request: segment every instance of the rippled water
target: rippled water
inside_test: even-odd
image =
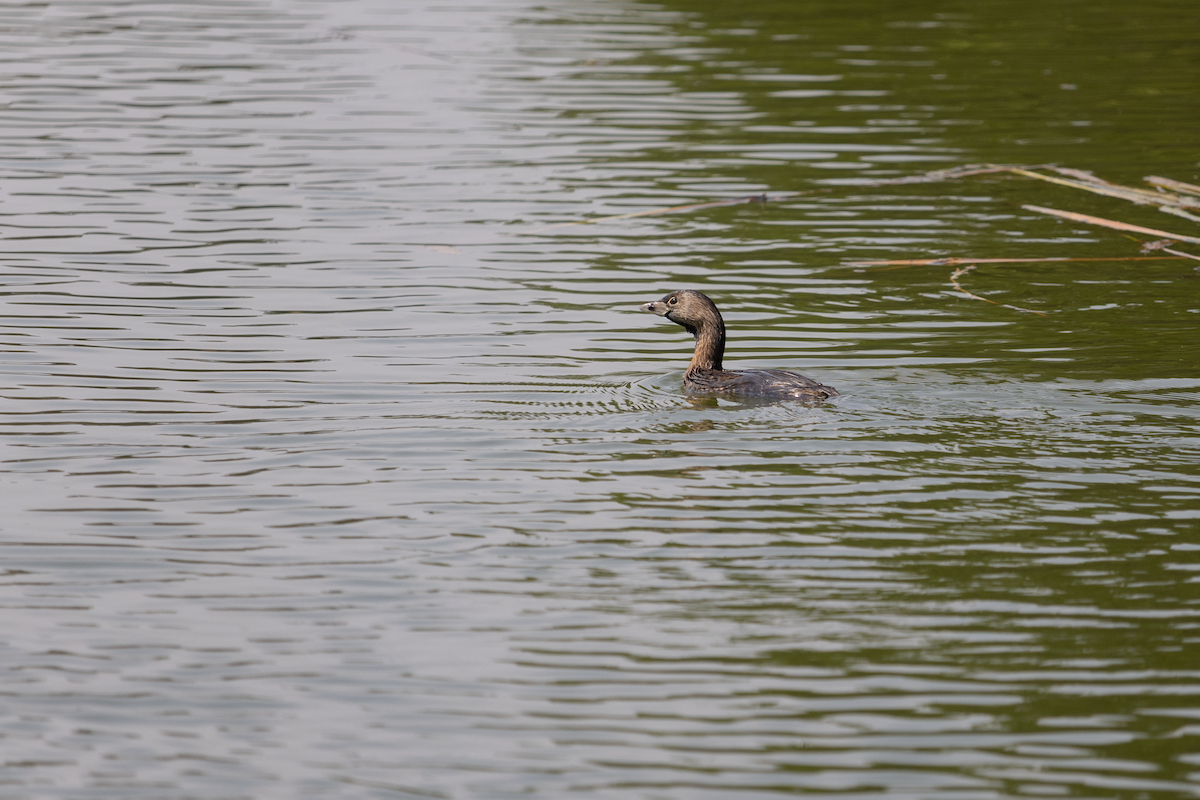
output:
[[[749,796],[1170,798],[1200,794],[1200,305],[1197,274],[1186,261],[989,264],[959,278],[968,290],[1048,317],[969,300],[949,283],[950,267],[862,267],[861,260],[944,256],[1113,257],[1138,254],[1127,239],[1022,212],[1028,201],[1194,234],[1190,222],[1061,189],[993,176],[939,184],[871,185],[962,162],[1057,162],[1133,182],[1151,172],[1196,182],[1194,34],[1173,4],[1073,6],[1064,17],[1043,4],[957,12],[771,2],[716,9],[704,3],[200,2],[6,4],[0,10],[0,222],[4,248],[0,670],[0,796],[19,798],[572,797],[720,798]],[[800,369],[844,393],[822,407],[688,399],[678,385],[692,344],[682,329],[636,311],[637,304],[684,286],[703,288],[727,313],[730,364]],[[774,200],[559,228],[568,222],[764,193]]]

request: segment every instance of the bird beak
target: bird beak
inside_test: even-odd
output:
[[[668,311],[666,304],[660,301],[652,301],[639,306],[640,311],[653,313],[660,316],[665,316]]]

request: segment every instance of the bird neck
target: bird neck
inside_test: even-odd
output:
[[[725,344],[725,331],[723,322],[719,319],[715,321],[707,321],[693,331],[696,343],[695,351],[687,369],[688,374],[703,370],[722,370],[722,362]]]

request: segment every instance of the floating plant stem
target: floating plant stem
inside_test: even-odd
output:
[[[1160,238],[1164,238],[1200,244],[1200,237],[1194,237],[1172,233],[1156,229],[1115,221],[1080,213],[1065,211],[1027,204],[1022,206],[1024,209],[1054,216],[1077,222],[1101,226],[1128,232],[1144,234]]]
[[[960,276],[976,268],[976,265],[972,264],[955,269],[950,277],[950,281],[958,291],[972,298],[995,305],[1011,309],[1019,312],[1030,313],[1045,317],[1049,316],[1048,314],[1041,312],[994,301],[971,292],[962,287],[958,280]]]

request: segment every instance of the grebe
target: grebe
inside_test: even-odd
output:
[[[820,401],[839,395],[837,390],[795,373],[783,370],[725,370],[722,365],[725,343],[725,329],[722,317],[714,303],[703,293],[693,290],[680,290],[669,293],[660,300],[642,304],[640,310],[656,314],[682,326],[695,337],[696,347],[683,380],[685,390],[693,393]]]

